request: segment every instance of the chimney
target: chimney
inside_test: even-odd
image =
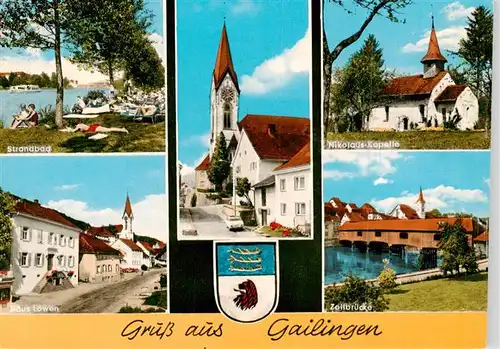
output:
[[[272,137],[275,137],[276,135],[276,124],[269,124],[268,127],[268,135]]]
[[[34,202],[36,205],[39,205],[39,200],[37,199],[35,199]]]

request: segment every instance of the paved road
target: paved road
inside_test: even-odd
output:
[[[245,238],[262,238],[259,234],[248,230],[233,232],[229,231],[225,224],[224,217],[222,210],[223,205],[210,205],[212,206],[207,206],[192,208],[188,208],[181,210],[181,228],[189,226],[189,221],[198,234],[191,236],[182,235],[182,239],[194,239]]]
[[[124,301],[132,294],[140,291],[141,287],[151,283],[159,278],[164,269],[154,269],[143,275],[138,275],[135,277],[118,282],[81,295],[61,305],[59,309],[61,313],[99,313],[116,312],[124,305]]]

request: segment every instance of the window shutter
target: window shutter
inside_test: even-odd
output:
[[[19,266],[22,266],[22,254],[20,251],[18,254],[18,262]]]
[[[41,265],[39,266],[44,266],[45,264],[44,259],[45,255],[43,254],[41,254]]]
[[[32,254],[30,253],[28,253],[27,256],[27,265],[28,267],[31,266],[31,258]]]
[[[32,228],[28,228],[28,241],[30,241],[31,243],[33,230]]]

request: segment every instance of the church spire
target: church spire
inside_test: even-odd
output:
[[[426,218],[425,206],[425,202],[423,194],[422,187],[420,187],[420,191],[419,196],[416,202],[417,206],[417,215],[422,219]]]
[[[221,38],[219,45],[215,67],[214,72],[214,78],[215,88],[218,89],[224,78],[227,73],[230,75],[239,93],[239,88],[237,76],[234,67],[232,60],[226,26],[225,19],[224,22]]]
[[[423,194],[422,187],[420,187],[420,191],[418,199],[417,199],[416,203],[425,203],[424,197]]]
[[[427,54],[422,58],[421,62],[425,64],[426,63],[438,62],[439,61],[445,63],[447,62],[446,58],[441,53],[439,45],[435,28],[434,20],[434,16],[432,16],[432,25],[430,38],[428,48]]]
[[[125,205],[123,216],[124,217],[133,217],[132,208],[129,197],[128,193],[127,193]]]

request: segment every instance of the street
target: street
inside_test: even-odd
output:
[[[72,289],[42,294],[31,294],[26,296],[22,296],[20,300],[13,304],[17,306],[26,308],[32,305],[49,305],[58,307],[60,313],[117,313],[121,307],[128,305],[134,307],[140,307],[143,301],[144,294],[149,294],[153,292],[155,287],[160,288],[159,281],[161,273],[165,273],[165,269],[153,269],[147,272],[143,276],[139,273],[135,274],[125,274],[124,279],[116,283],[104,284],[82,284]]]
[[[226,226],[222,209],[223,205],[210,205],[212,206],[207,206],[192,208],[181,208],[180,221],[180,239],[190,239],[194,240],[201,239],[217,239],[262,238],[260,234],[247,230],[231,232]],[[197,235],[192,232],[195,230]]]

